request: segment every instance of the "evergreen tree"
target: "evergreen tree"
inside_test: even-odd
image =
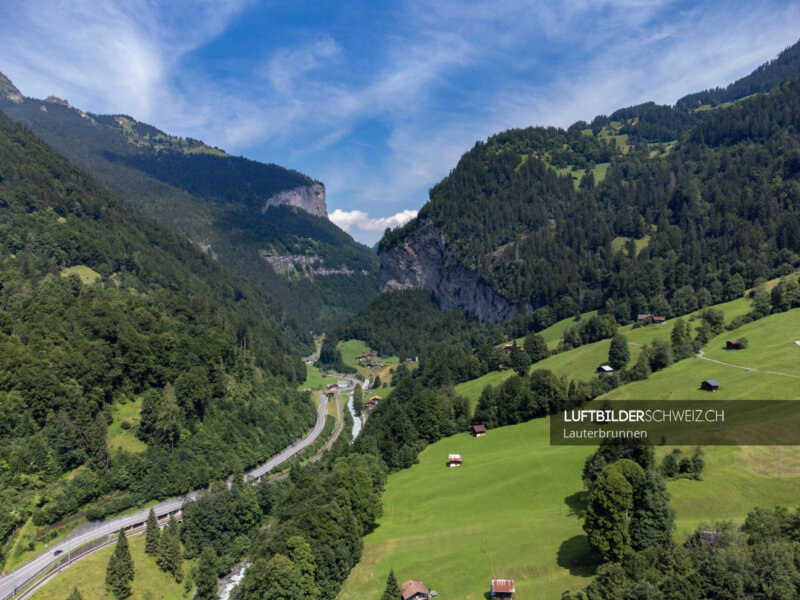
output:
[[[676,320],[671,333],[671,341],[673,346],[677,347],[691,338],[691,327],[684,319],[680,318]]]
[[[133,564],[124,530],[120,530],[115,548],[107,566],[106,573],[105,583],[110,587],[113,594],[117,600],[122,600],[131,596],[131,583],[134,577],[134,569]]]
[[[630,359],[630,350],[625,336],[617,332],[612,338],[609,350],[608,360],[610,366],[616,370],[620,370],[626,367],[628,362]]]
[[[656,470],[647,470],[644,475],[642,483],[634,492],[634,511],[629,525],[631,545],[635,550],[641,550],[652,546],[665,545],[672,539],[675,522],[675,510],[669,506],[670,495],[666,488],[664,480]]]
[[[519,374],[522,378],[527,375],[531,365],[531,359],[528,353],[518,348],[515,343],[516,352],[512,347],[511,360],[511,365],[515,372]]]
[[[157,564],[161,570],[172,575],[179,583],[183,577],[183,571],[182,566],[183,558],[181,549],[178,525],[172,515],[167,525],[161,535],[157,560]]]
[[[381,380],[379,375],[376,375],[376,376],[372,384],[372,389],[377,389],[381,387]]]
[[[198,567],[198,572],[196,580],[197,589],[196,596],[196,600],[216,600],[217,584],[217,556],[212,546],[205,546],[200,555]]]
[[[180,410],[174,390],[171,384],[167,383],[163,391],[163,397],[161,409],[156,423],[156,427],[166,441],[169,443],[171,452],[174,451],[174,447],[180,436]]]
[[[393,570],[391,570],[387,579],[385,589],[381,598],[381,600],[397,600],[401,595],[401,590]]]
[[[145,552],[152,556],[156,556],[159,550],[160,532],[156,515],[151,507],[146,523],[146,529]]]

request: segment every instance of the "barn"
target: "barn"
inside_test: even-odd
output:
[[[491,596],[497,598],[505,598],[509,599],[513,598],[513,594],[515,593],[515,585],[513,579],[492,579],[491,586]]]
[[[462,465],[462,458],[460,454],[449,454],[447,463],[449,467],[457,467]]]
[[[408,580],[401,585],[401,596],[402,600],[429,600],[429,590],[424,585],[422,581],[416,580]]]
[[[715,392],[719,390],[720,384],[715,380],[706,380],[701,382],[701,389],[706,391]]]
[[[486,429],[485,425],[479,424],[477,425],[472,425],[471,430],[473,437],[480,437],[486,434]]]

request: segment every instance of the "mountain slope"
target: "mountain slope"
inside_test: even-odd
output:
[[[780,276],[800,264],[800,162],[800,84],[795,78],[773,90],[712,110],[698,111],[645,104],[563,129],[541,127],[507,131],[480,142],[462,157],[454,171],[431,190],[430,199],[415,220],[383,237],[380,246],[382,291],[406,288],[427,288],[443,309],[458,307],[485,321],[498,322],[545,305],[555,309],[559,318],[608,305],[619,322],[626,323],[640,313],[686,312],[684,304],[711,303],[735,296],[758,279]],[[783,60],[762,68],[762,81],[775,68],[786,74]]]
[[[281,306],[165,227],[130,211],[98,184],[7,117],[0,114],[0,461],[0,549],[11,531],[32,514],[35,526],[57,522],[83,505],[116,490],[128,491],[118,501],[117,509],[193,489],[272,454],[303,433],[314,422],[315,408],[308,397],[293,390],[305,369],[298,352],[311,349],[307,333],[293,324]],[[145,448],[140,452],[109,451],[109,426],[116,408],[135,403],[133,431]],[[38,497],[20,493],[38,489]]]
[[[177,138],[125,115],[88,115],[53,97],[43,101],[23,97],[5,77],[0,88],[0,110],[33,131],[62,154],[92,174],[132,208],[175,229],[224,264],[249,278],[255,287],[278,298],[305,327],[316,330],[327,329],[356,311],[377,293],[378,260],[373,251],[356,242],[327,219],[324,186],[299,172],[228,155],[197,140]]]

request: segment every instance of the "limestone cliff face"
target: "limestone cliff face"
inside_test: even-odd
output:
[[[261,209],[262,214],[271,207],[281,206],[285,205],[297,207],[313,215],[324,218],[328,217],[327,212],[325,190],[324,186],[320,183],[315,183],[307,186],[302,186],[289,190],[284,190],[270,197],[264,204]]]
[[[381,262],[379,281],[381,291],[422,288],[431,292],[442,310],[459,308],[475,316],[483,322],[499,322],[515,315],[518,309],[480,280],[476,273],[457,263],[452,254],[447,248],[444,234],[428,219],[421,219],[403,239],[387,249],[382,249],[379,254]]]

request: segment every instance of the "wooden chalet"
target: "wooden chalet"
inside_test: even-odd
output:
[[[460,454],[449,454],[447,463],[449,467],[457,467],[462,465],[462,458]]]
[[[401,585],[401,596],[402,600],[427,600],[430,598],[429,591],[424,585],[422,581],[416,580],[408,580]]]
[[[336,394],[337,393],[333,390],[326,390],[325,392],[325,396],[329,398],[334,397]]]
[[[604,374],[609,374],[614,372],[614,370],[612,366],[605,364],[607,365],[602,365],[597,367],[596,372],[601,374],[606,373]]]
[[[338,383],[331,383],[327,385],[327,389],[331,390],[332,389],[338,389]]]
[[[505,344],[503,349],[510,352],[512,350],[513,346],[513,344]]]
[[[485,425],[481,424],[471,425],[471,432],[474,437],[480,437],[486,435],[486,429]]]
[[[364,409],[368,412],[374,409],[377,405],[382,399],[381,396],[373,396],[363,404]]]
[[[706,391],[715,392],[719,390],[720,384],[715,380],[705,380],[701,382],[701,389]]]
[[[653,316],[652,319],[653,323],[660,324],[662,324],[666,322],[666,317],[662,316]]]
[[[641,322],[645,321],[653,315],[649,314],[637,314],[637,322]]]
[[[737,350],[741,349],[741,345],[739,341],[737,340],[729,340],[727,341],[726,342],[726,349],[729,350]]]
[[[512,599],[515,592],[515,585],[513,579],[492,579],[491,586],[491,597]]]

